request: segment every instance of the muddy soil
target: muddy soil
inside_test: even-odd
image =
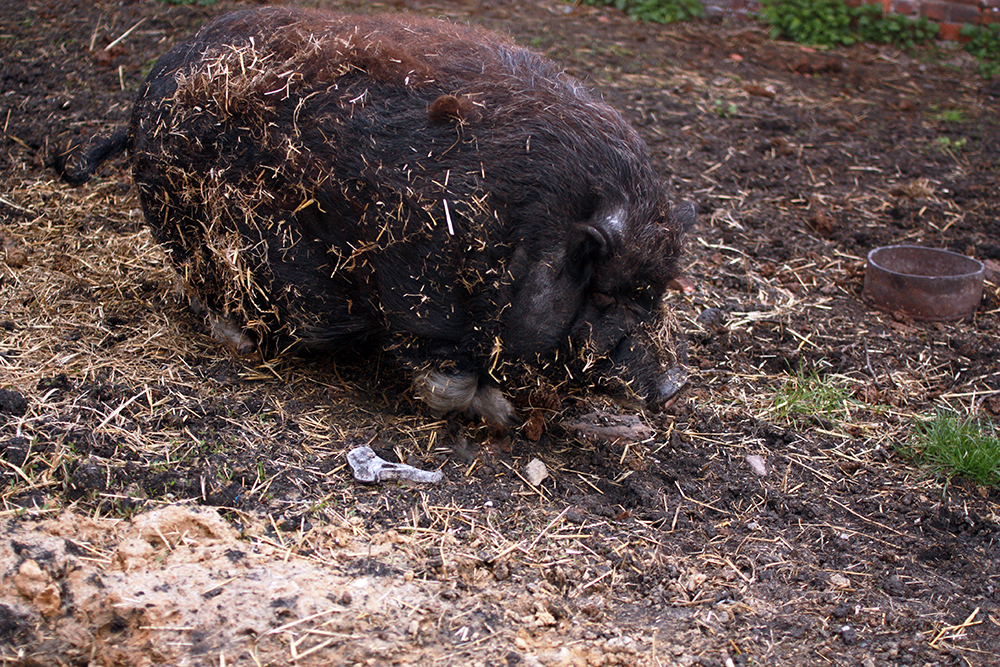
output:
[[[758,26],[720,20],[666,27],[633,23],[618,13],[554,2],[399,2],[371,7],[448,17],[499,29],[556,60],[623,112],[646,138],[660,171],[678,197],[697,201],[700,223],[690,237],[685,274],[667,298],[691,385],[665,413],[656,414],[585,388],[521,411],[528,425],[503,438],[458,419],[437,420],[420,407],[392,360],[376,353],[339,359],[235,358],[215,343],[175,295],[172,270],[144,227],[124,160],[109,165],[88,185],[75,189],[60,183],[49,165],[54,150],[122,123],[141,80],[159,54],[235,3],[179,6],[164,2],[35,0],[0,5],[0,246],[0,660],[6,665],[295,665],[440,663],[479,665],[996,665],[1000,654],[1000,494],[960,478],[945,480],[899,454],[916,422],[945,407],[995,423],[1000,413],[1000,136],[997,82],[982,81],[973,62],[952,44],[906,53],[880,46],[821,52],[770,40]],[[861,297],[864,258],[871,248],[897,242],[946,248],[981,259],[989,269],[983,301],[972,319],[956,323],[922,322],[873,310]],[[363,444],[385,458],[445,473],[438,486],[353,482],[344,455]],[[810,377],[840,397],[832,404],[789,409],[783,390]],[[526,466],[537,458],[547,477],[530,485]]]

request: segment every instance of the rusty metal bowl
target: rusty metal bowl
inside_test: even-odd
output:
[[[890,313],[900,312],[916,320],[954,321],[969,317],[976,311],[982,297],[985,266],[977,260],[951,251],[915,246],[898,245],[877,248],[870,251],[867,258],[863,292],[865,298],[877,308]]]

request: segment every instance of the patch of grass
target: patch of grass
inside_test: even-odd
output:
[[[1000,434],[993,424],[968,417],[961,417],[953,412],[939,411],[932,420],[916,423],[908,442],[897,445],[896,450],[905,457],[927,466],[950,479],[955,476],[965,477],[985,486],[1000,486]]]
[[[832,420],[846,414],[852,400],[849,388],[826,377],[822,377],[816,370],[808,373],[801,366],[796,375],[784,384],[778,391],[775,398],[775,410],[778,416],[785,420],[794,420],[798,417],[802,416]]]
[[[594,6],[613,6],[622,11],[632,18],[640,21],[662,23],[667,24],[701,17],[705,14],[703,6],[700,0],[583,0],[583,4]]]
[[[961,109],[943,109],[945,110],[936,111],[932,117],[937,121],[949,123],[962,123],[967,120],[964,113]]]
[[[621,58],[627,58],[634,57],[635,53],[630,49],[621,45],[613,44],[603,50],[605,54]]]

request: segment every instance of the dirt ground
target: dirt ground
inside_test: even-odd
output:
[[[997,82],[983,81],[964,53],[947,44],[916,53],[866,46],[823,53],[771,41],[758,26],[718,21],[667,27],[635,24],[617,13],[555,2],[397,2],[387,7],[485,24],[545,53],[600,92],[640,130],[673,191],[698,203],[700,224],[689,239],[685,275],[667,299],[680,333],[691,385],[673,407],[658,415],[586,390],[564,396],[536,442],[538,424],[501,439],[463,421],[438,421],[421,408],[389,358],[238,360],[216,344],[174,294],[172,270],[144,227],[124,161],[110,164],[86,187],[61,184],[48,164],[57,147],[107,131],[125,118],[139,82],[160,54],[233,3],[183,7],[155,1],[34,0],[0,4],[0,245],[0,662],[5,665],[315,665],[378,664],[535,665],[997,665],[1000,645],[1000,493],[955,478],[949,484],[896,453],[917,420],[944,406],[994,422],[1000,413],[1000,135]],[[974,255],[991,267],[982,304],[971,322],[923,323],[874,311],[860,297],[865,256],[871,247],[913,242]],[[344,454],[365,443],[385,458],[445,472],[437,486],[353,482]],[[788,415],[777,396],[799,373],[813,373],[851,398],[834,410]],[[525,466],[537,457],[549,476],[532,486]]]

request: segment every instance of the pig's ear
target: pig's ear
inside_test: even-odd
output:
[[[684,201],[672,206],[669,215],[669,221],[672,226],[676,228],[681,236],[687,234],[695,225],[697,221],[697,214],[695,204],[690,201]]]
[[[428,119],[431,123],[462,122],[474,123],[480,120],[481,114],[470,98],[463,96],[457,96],[449,94],[438,96],[428,108]]]
[[[596,264],[608,254],[610,244],[610,240],[602,230],[590,224],[579,224],[573,229],[568,240],[566,256],[566,269],[573,280],[579,283],[586,283],[590,281]]]

